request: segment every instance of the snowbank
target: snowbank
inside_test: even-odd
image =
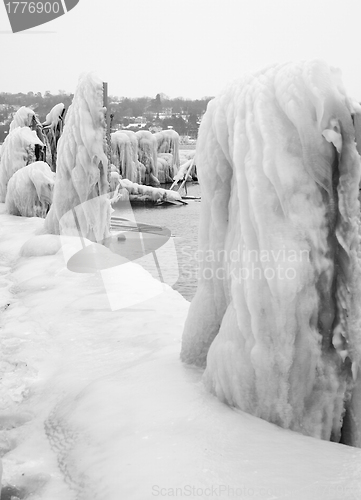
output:
[[[205,380],[207,387],[223,401],[271,422],[313,436],[361,446],[361,325],[360,206],[358,200],[358,189],[360,178],[360,158],[357,152],[352,116],[354,109],[343,88],[339,72],[319,61],[296,64],[275,65],[233,83],[217,98],[211,101],[201,124],[197,146],[197,156],[202,194],[200,229],[201,279],[187,319],[183,339],[182,357],[185,361],[202,365],[206,362]]]
[[[3,483],[41,500],[150,500],[157,497],[219,498],[317,500],[353,500],[360,497],[361,450],[317,440],[284,430],[240,411],[235,411],[220,402],[203,388],[201,370],[183,365],[179,359],[181,334],[189,304],[176,292],[165,286],[163,294],[128,308],[111,311],[101,274],[74,274],[65,267],[64,253],[69,255],[79,247],[75,238],[36,234],[45,222],[37,218],[20,218],[4,214],[0,204],[0,291],[2,314],[1,356],[2,384],[0,393],[4,476]],[[119,291],[123,295],[133,288],[136,274],[138,290],[152,286],[153,281],[146,272],[134,264],[134,273],[129,275],[124,270]]]

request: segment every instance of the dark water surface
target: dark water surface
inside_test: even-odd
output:
[[[197,263],[194,257],[196,251],[198,247],[198,229],[200,208],[201,200],[185,200],[188,205],[168,205],[154,206],[147,204],[132,204],[132,207],[136,221],[160,226],[169,228],[174,239],[177,254],[179,271],[179,279],[172,287],[184,296],[189,301],[191,301],[196,291],[197,283]],[[187,194],[193,196],[200,196],[200,187],[198,183],[187,183]],[[163,186],[168,189],[170,186]]]

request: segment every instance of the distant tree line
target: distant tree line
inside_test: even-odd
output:
[[[165,129],[172,126],[179,134],[196,136],[198,131],[199,122],[206,109],[208,103],[213,97],[206,97],[196,100],[186,99],[179,97],[172,99],[163,94],[157,94],[154,99],[149,97],[133,98],[120,98],[116,96],[110,96],[109,100],[111,112],[113,116],[112,122],[113,128],[127,127],[132,123],[132,119],[139,117],[143,117],[146,121],[145,128],[151,128],[153,125]]]
[[[109,106],[112,117],[112,127],[117,128],[129,126],[134,118],[143,117],[146,121],[145,127],[158,126],[164,129],[172,126],[179,134],[197,133],[200,119],[212,97],[205,97],[201,99],[193,100],[180,97],[171,99],[164,94],[157,94],[155,98],[147,97],[132,98],[112,96],[109,97]],[[19,93],[15,94],[3,92],[0,93],[0,143],[4,140],[14,113],[20,106],[31,107],[38,114],[40,121],[44,121],[51,108],[60,102],[65,104],[66,110],[70,105],[74,95],[63,90],[59,90],[55,95],[46,90],[44,94],[37,92]],[[167,117],[163,116],[166,110]]]
[[[34,93],[34,92],[11,94],[13,93],[0,92],[0,142],[3,142],[9,130],[9,128],[13,115],[20,106],[31,107],[37,114],[41,122],[45,121],[45,117],[56,104],[63,102],[67,110],[72,102],[74,94],[67,93],[63,90],[59,90],[58,94],[54,95],[47,91],[46,90],[43,96],[40,92]]]

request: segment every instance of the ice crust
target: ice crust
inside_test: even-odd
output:
[[[361,447],[361,320],[360,207],[358,199],[360,176],[360,157],[357,151],[352,115],[358,113],[343,88],[339,72],[320,60],[293,64],[274,65],[232,83],[215,99],[210,102],[200,128],[196,155],[202,194],[199,237],[200,261],[200,281],[184,328],[181,357],[185,362],[205,366],[204,380],[207,387],[224,402],[276,424],[311,436],[339,441],[343,424],[343,442]]]

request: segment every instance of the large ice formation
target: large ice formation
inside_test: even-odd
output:
[[[157,160],[158,179],[161,184],[169,182],[172,183],[175,170],[174,167],[173,155],[170,153],[158,153]]]
[[[202,201],[199,239],[200,281],[184,329],[181,357],[186,362],[206,366],[204,380],[207,387],[223,401],[275,424],[312,436],[361,447],[361,328],[360,207],[358,199],[360,175],[360,157],[356,149],[355,134],[359,137],[359,110],[346,95],[339,72],[319,60],[294,64],[275,65],[230,84],[221,95],[210,102],[200,128],[197,149],[197,162],[202,190]]]
[[[46,144],[42,126],[36,114],[33,109],[22,106],[16,112],[11,123],[9,128],[10,132],[14,130],[18,127],[28,127],[36,132],[36,134],[41,142],[45,145]],[[45,160],[45,157],[42,151],[40,151],[39,145],[36,145],[36,160]]]
[[[146,179],[145,181],[147,185],[158,186],[159,182],[157,178],[157,142],[155,137],[150,131],[141,130],[135,133],[138,141],[138,160],[145,166],[146,170]]]
[[[55,234],[78,234],[79,229],[83,236],[93,241],[99,241],[109,235],[110,213],[110,203],[106,196],[109,186],[107,176],[108,161],[104,151],[106,151],[106,132],[105,109],[103,105],[103,84],[93,73],[86,73],[81,76],[71,105],[68,110],[63,132],[58,144],[57,172],[54,192],[53,203],[45,221],[45,231]],[[65,217],[60,225],[61,218],[83,202],[77,213],[77,217]],[[85,202],[93,200],[90,204]]]
[[[111,134],[112,163],[117,167],[118,172],[122,177],[127,179],[133,182],[138,179],[137,172],[137,165],[134,160],[134,149],[132,146],[132,142],[130,137],[126,134],[125,135],[122,131],[118,131]]]
[[[55,178],[55,174],[51,170],[48,164],[42,161],[38,161],[30,164],[22,168],[13,174],[8,184],[5,202],[7,212],[13,215],[18,215],[28,217],[40,217],[44,218],[48,212],[51,205]]]
[[[46,116],[45,122],[42,124],[43,128],[43,132],[47,139],[49,151],[51,158],[51,165],[54,172],[56,171],[57,145],[63,130],[63,125],[65,113],[65,107],[63,103],[59,103],[54,106]]]
[[[197,175],[195,162],[195,158],[191,158],[181,165],[177,173],[174,177],[173,180],[179,182],[177,181],[184,180],[187,176],[187,180],[197,179]]]
[[[173,155],[174,165],[175,171],[173,175],[175,175],[180,165],[179,148],[179,144],[180,140],[179,135],[176,131],[172,129],[164,130],[154,134],[157,140],[157,147],[158,153],[170,153]]]
[[[133,160],[136,170],[136,179],[135,177],[136,182],[141,182],[141,177],[140,166],[138,160],[138,140],[135,132],[128,130],[120,130],[120,132],[127,135],[130,140],[131,144],[132,158],[132,162]]]
[[[181,151],[180,152],[180,166],[177,173],[174,177],[174,180],[183,178],[190,164],[189,161],[191,160],[193,161],[193,165],[189,173],[189,175],[192,179],[196,180],[198,179],[197,174],[197,166],[196,168],[197,163],[196,159],[195,150],[183,150]],[[187,162],[187,166],[185,165]]]
[[[120,179],[118,184],[120,189],[126,189],[129,193],[129,200],[135,199],[140,200],[142,197],[146,200],[150,200],[155,202],[164,201],[172,202],[181,201],[182,199],[180,195],[177,191],[170,190],[148,186],[141,185],[137,183],[134,183],[126,179]]]
[[[33,109],[22,106],[16,112],[11,123],[9,129],[11,133],[15,128],[20,127],[25,127],[34,128],[38,122],[35,113]]]
[[[65,107],[63,103],[59,103],[54,106],[46,116],[46,118],[42,125],[43,125],[43,128],[50,128],[55,132],[56,127],[57,127],[60,121],[62,123],[65,112]]]
[[[14,128],[10,131],[3,144],[1,150],[0,177],[0,203],[5,201],[7,186],[11,177],[16,171],[29,164],[35,161],[35,146],[38,145],[43,147],[41,140],[37,137],[36,132],[31,130],[28,126]]]

